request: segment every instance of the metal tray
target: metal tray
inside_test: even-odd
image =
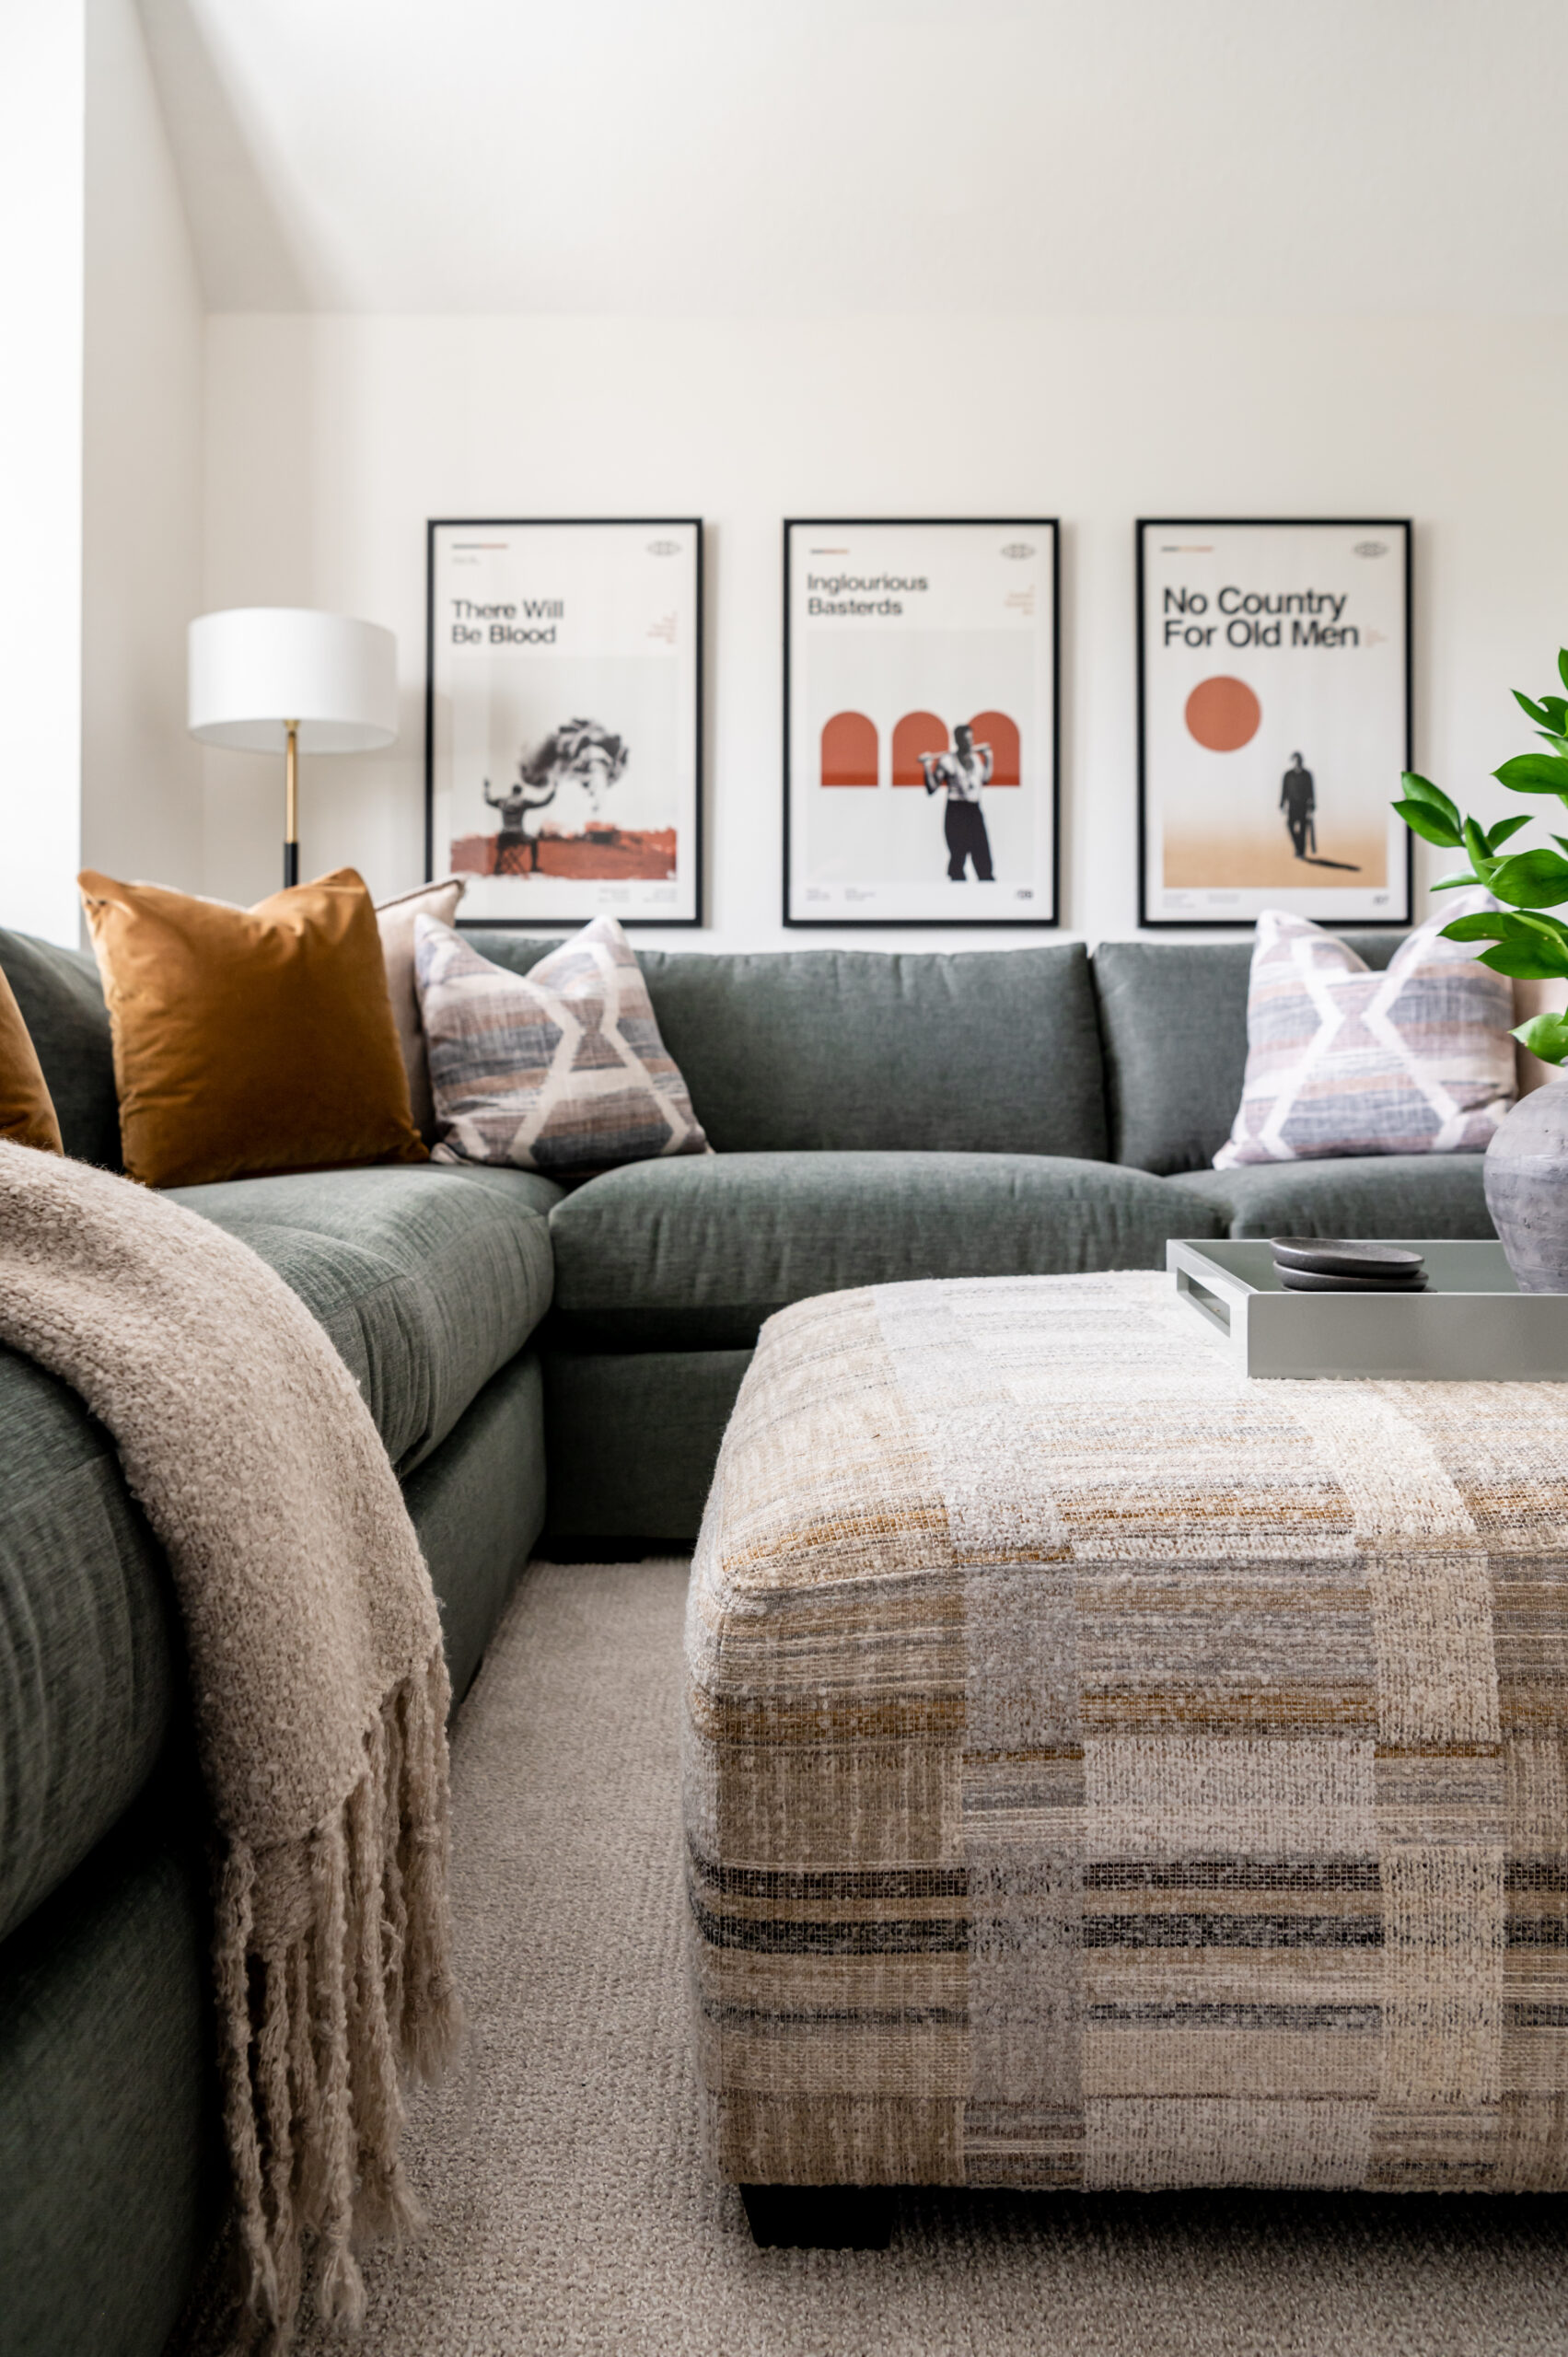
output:
[[[1568,1295],[1521,1294],[1497,1241],[1381,1238],[1424,1255],[1429,1288],[1412,1295],[1294,1292],[1281,1284],[1267,1240],[1168,1241],[1166,1266],[1175,1272],[1179,1295],[1227,1341],[1239,1371],[1249,1376],[1454,1380],[1568,1380]]]

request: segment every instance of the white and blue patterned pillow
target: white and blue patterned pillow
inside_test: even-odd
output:
[[[618,923],[601,916],[520,977],[482,957],[458,933],[422,915],[416,920],[414,960],[436,1120],[433,1159],[507,1165],[559,1176],[583,1173],[636,1160],[710,1151],[682,1076],[663,1045],[641,970]]]
[[[1440,927],[1459,912],[1494,904],[1474,892],[1407,937],[1383,973],[1369,970],[1352,947],[1303,917],[1273,910],[1260,914],[1249,982],[1246,1079],[1231,1137],[1214,1157],[1217,1169],[1269,1162],[1370,1155],[1482,1152],[1516,1096],[1512,984],[1479,962],[1470,946],[1442,939]]]

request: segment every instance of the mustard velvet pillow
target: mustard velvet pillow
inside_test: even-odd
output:
[[[390,1002],[381,940],[371,899],[356,871],[346,868],[271,896],[249,911],[86,870],[78,878],[110,1019],[125,1169],[130,1176],[154,1187],[187,1185],[285,1171],[427,1159],[411,1118],[409,1086]]]
[[[6,974],[0,970],[0,1138],[62,1155],[64,1148],[56,1113],[33,1043]]]

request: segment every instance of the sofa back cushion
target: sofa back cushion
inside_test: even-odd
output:
[[[65,1154],[118,1171],[122,1167],[121,1141],[110,1021],[94,958],[87,953],[64,948],[18,933],[0,930],[0,968],[10,985],[39,1060],[57,1117]]]
[[[1250,936],[1232,943],[1171,944],[1136,940],[1100,943],[1093,958],[1093,973],[1104,1040],[1112,1159],[1164,1176],[1207,1168],[1228,1137],[1240,1102],[1247,1064],[1249,986],[1254,944]],[[1373,970],[1384,970],[1404,936],[1393,932],[1341,935]]]
[[[717,1151],[956,1151],[1107,1157],[1108,1139],[1099,1037],[1086,950],[1077,943],[993,952],[927,954],[823,949],[750,955],[638,951],[663,1042],[686,1080],[697,1117]],[[555,944],[517,934],[488,930],[475,937],[485,957],[524,973]]]

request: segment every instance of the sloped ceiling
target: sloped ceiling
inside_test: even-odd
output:
[[[429,312],[726,313],[1163,311],[1558,311],[1568,309],[1568,154],[1560,96],[1568,86],[1568,6],[1557,0],[139,0],[211,308]],[[929,354],[931,367],[979,366],[959,340]]]

